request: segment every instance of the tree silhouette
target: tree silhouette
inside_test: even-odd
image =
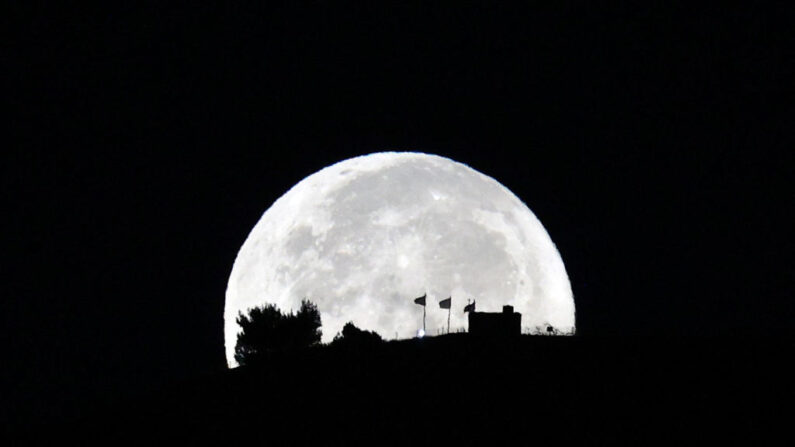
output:
[[[290,340],[287,347],[302,348],[318,344],[321,340],[322,332],[320,329],[321,325],[321,317],[316,305],[307,300],[302,300],[301,307],[296,315],[288,317],[288,327],[292,328]]]
[[[375,346],[383,342],[382,338],[378,333],[371,331],[367,331],[357,328],[352,322],[348,322],[344,326],[341,332],[336,335],[332,341],[332,345],[362,348],[371,347]]]
[[[242,331],[238,335],[235,350],[235,360],[241,365],[254,363],[270,353],[303,348],[318,344],[321,338],[321,319],[317,306],[307,300],[303,300],[297,313],[282,314],[275,304],[267,304],[249,309],[247,315],[240,311],[236,320]]]

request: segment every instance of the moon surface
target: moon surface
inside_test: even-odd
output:
[[[446,328],[448,311],[439,308],[438,301],[452,296],[451,331],[466,329],[467,322],[463,308],[469,299],[476,300],[477,311],[498,312],[508,303],[521,313],[524,333],[548,323],[567,334],[575,331],[575,309],[571,287],[561,256],[539,220],[520,199],[497,181],[465,165],[440,156],[410,152],[382,152],[345,160],[323,169],[298,183],[268,208],[244,242],[233,265],[226,292],[225,317],[226,358],[230,367],[235,366],[234,349],[239,328],[235,320],[239,312],[266,303],[274,303],[284,312],[298,309],[303,298],[317,304],[322,320],[322,341],[329,342],[349,320],[361,329],[377,331],[384,339],[413,337],[422,326],[422,308],[412,300],[427,293],[427,331],[430,336]]]

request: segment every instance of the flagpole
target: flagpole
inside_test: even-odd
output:
[[[423,322],[422,333],[417,335],[421,336],[422,338],[425,334],[426,326],[426,309],[427,305],[426,298],[427,293],[422,296],[415,299],[414,298],[414,303],[423,306]]]
[[[448,324],[447,329],[449,335],[450,332],[450,315],[452,304],[450,308],[448,308]]]

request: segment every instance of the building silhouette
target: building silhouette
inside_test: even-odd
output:
[[[470,311],[468,314],[469,332],[471,335],[488,337],[506,337],[519,336],[521,333],[521,313],[514,312],[513,306],[505,305],[502,312],[493,312],[495,313]]]

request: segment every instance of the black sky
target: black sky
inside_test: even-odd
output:
[[[7,18],[19,31],[7,47],[11,142],[2,162],[5,280],[2,317],[8,361],[4,384],[19,401],[49,393],[65,401],[71,396],[223,367],[222,311],[226,281],[238,249],[264,210],[296,182],[335,161],[380,150],[416,150],[450,157],[497,179],[521,198],[542,221],[560,251],[572,282],[581,335],[693,335],[792,334],[792,157],[776,155],[791,151],[793,73],[786,68],[792,15],[782,8],[708,9],[690,5],[662,10],[639,6],[606,10],[590,6],[427,5],[423,2],[347,7],[331,1],[261,6],[255,2],[231,6],[185,5],[103,9],[18,11]]]

